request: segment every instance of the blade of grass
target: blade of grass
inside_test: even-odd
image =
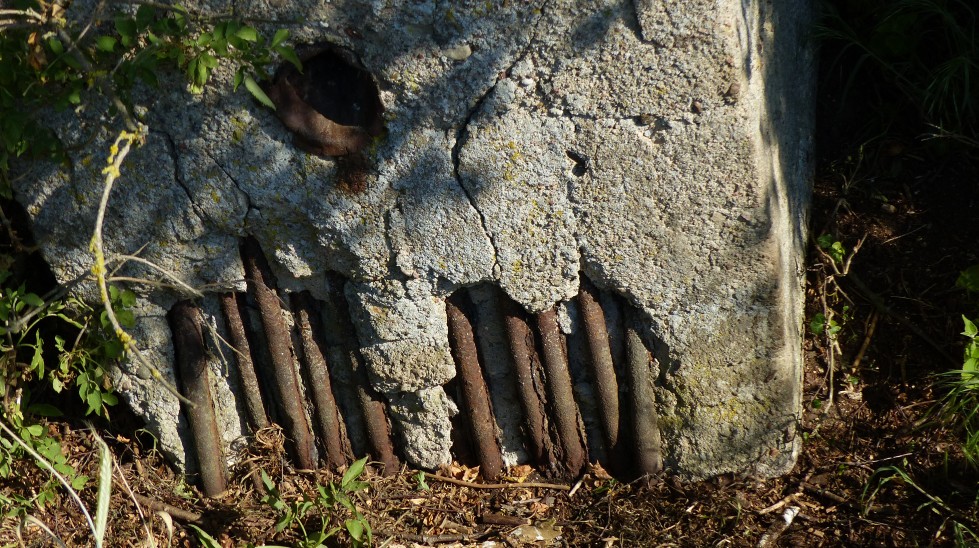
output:
[[[108,446],[98,435],[94,434],[94,427],[92,431],[95,438],[99,445],[100,458],[99,481],[99,487],[97,495],[97,501],[95,523],[95,532],[97,545],[101,545],[105,535],[112,488],[112,472],[113,462],[111,453]]]
[[[101,548],[102,544],[101,540],[96,534],[96,528],[91,516],[87,508],[77,493],[71,486],[70,482],[62,475],[54,469],[52,465],[25,442],[8,427],[4,421],[0,421],[0,428],[9,438],[20,446],[34,458],[38,466],[50,472],[65,488],[72,499],[79,507],[91,531],[95,537],[95,544],[96,548]]]

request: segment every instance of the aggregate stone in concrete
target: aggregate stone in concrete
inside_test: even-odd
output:
[[[449,418],[457,411],[441,387],[454,376],[445,325],[444,297],[460,287],[494,283],[530,312],[545,310],[576,295],[581,274],[640,310],[645,339],[657,358],[656,400],[667,468],[681,476],[700,477],[731,471],[778,474],[791,468],[800,446],[795,426],[800,413],[802,264],[811,152],[813,59],[807,39],[812,10],[807,2],[576,2],[569,0],[449,3],[422,0],[408,4],[307,0],[300,2],[198,2],[202,11],[273,21],[264,31],[289,27],[296,43],[330,42],[354,52],[379,85],[387,135],[371,148],[361,187],[350,189],[338,161],[302,153],[274,114],[242,92],[231,93],[231,70],[220,68],[202,95],[190,95],[176,75],[161,74],[162,89],[134,92],[142,119],[151,129],[146,144],[131,154],[111,198],[105,229],[108,256],[139,255],[161,268],[130,261],[119,275],[181,280],[204,291],[204,317],[220,331],[213,292],[245,289],[237,243],[247,234],[255,237],[269,257],[279,288],[326,298],[326,272],[340,274],[370,381],[389,400],[396,441],[410,463],[431,468],[450,459]],[[88,247],[109,143],[104,100],[93,96],[85,112],[49,115],[55,130],[75,151],[69,166],[34,166],[17,186],[17,197],[34,220],[37,239],[60,281],[68,281],[90,270]],[[115,373],[116,385],[174,460],[190,465],[176,400],[132,363]],[[166,310],[185,294],[142,284],[137,336],[151,358],[173,382]],[[215,363],[213,375],[228,456],[233,441],[248,433],[240,417],[240,395],[224,364]],[[519,413],[505,397],[493,394],[498,414]],[[504,448],[512,460],[522,454],[506,431]],[[512,431],[513,416],[499,421]]]

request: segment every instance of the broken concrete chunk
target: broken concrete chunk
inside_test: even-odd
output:
[[[280,423],[286,407],[295,425],[316,423],[315,403],[329,395],[306,390],[300,369],[289,405],[272,400],[269,348],[280,348],[281,365],[299,363],[297,346],[268,342],[262,316],[275,307],[283,336],[296,337],[289,294],[307,292],[313,309],[322,309],[325,366],[354,453],[370,454],[394,471],[402,456],[410,465],[433,468],[452,460],[452,417],[459,410],[451,383],[456,373],[448,337],[445,299],[460,289],[473,295],[475,342],[505,460],[531,459],[549,472],[616,454],[640,460],[640,469],[700,477],[729,472],[775,475],[790,470],[799,450],[802,272],[811,161],[813,55],[808,39],[811,3],[604,1],[586,7],[570,0],[519,2],[504,9],[480,3],[414,2],[410,6],[313,0],[297,4],[257,3],[241,7],[240,15],[264,20],[307,21],[290,28],[297,43],[345,54],[310,64],[306,77],[284,68],[271,93],[280,102],[280,117],[232,88],[233,72],[220,66],[202,96],[137,88],[132,94],[152,129],[144,146],[131,152],[111,196],[104,228],[106,253],[115,265],[136,253],[201,291],[201,322],[226,338],[219,297],[234,291],[256,370],[250,413]],[[80,113],[45,113],[62,140],[77,147],[70,165],[22,165],[15,196],[30,214],[43,254],[62,283],[90,270],[89,244],[111,132],[101,128],[102,97],[90,97],[93,107]],[[117,387],[175,462],[195,468],[191,439],[177,400],[131,363],[112,374]],[[229,348],[205,335],[205,346],[215,357],[208,374],[224,454],[251,433]],[[135,337],[166,378],[175,383],[173,339],[165,315],[185,295],[171,286],[136,286],[141,296]],[[588,345],[570,312],[585,277],[594,284],[609,334]],[[269,263],[270,294],[262,307],[246,289],[240,242],[254,238]],[[118,274],[162,281],[159,271],[130,259]],[[183,90],[180,74],[160,74],[163,90]],[[302,441],[308,465],[323,448],[313,439]],[[614,429],[617,385],[619,414],[641,422]],[[589,329],[601,329],[597,310],[590,310]],[[543,327],[540,312],[562,310]],[[641,444],[642,451],[615,450],[621,443]],[[588,367],[591,354],[605,362],[601,370]],[[630,356],[645,367],[627,369]],[[633,401],[636,388],[650,401]]]

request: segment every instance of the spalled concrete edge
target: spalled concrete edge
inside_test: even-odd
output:
[[[362,194],[338,192],[336,165],[295,151],[288,133],[246,96],[215,89],[190,100],[179,92],[153,98],[162,114],[150,113],[154,131],[146,148],[133,153],[128,182],[112,198],[121,205],[166,203],[180,213],[122,208],[107,228],[112,252],[130,252],[149,239],[159,245],[147,253],[195,285],[220,282],[220,290],[244,288],[235,242],[246,233],[255,234],[271,259],[281,288],[325,294],[324,271],[341,272],[352,280],[345,288],[372,380],[391,402],[394,426],[413,464],[431,465],[448,459],[448,419],[455,411],[440,388],[453,374],[440,299],[458,287],[494,281],[530,311],[540,311],[577,294],[579,271],[643,310],[644,335],[656,356],[657,402],[668,468],[691,478],[749,469],[770,476],[790,469],[800,444],[794,428],[801,409],[801,285],[811,146],[812,49],[806,41],[812,6],[726,1],[682,14],[653,2],[607,3],[584,13],[576,2],[551,0],[517,15],[459,10],[444,13],[433,4],[403,15],[378,4],[344,3],[350,10],[313,2],[288,7],[313,21],[294,29],[300,40],[328,37],[356,50],[381,81],[391,138],[378,146],[376,170]],[[79,177],[56,188],[57,201],[39,187],[20,197],[35,218],[72,212],[72,219],[48,219],[41,235],[61,280],[88,270],[87,227],[98,192],[105,135],[89,143],[89,160],[50,178]],[[126,376],[136,408],[160,429],[162,445],[181,463],[184,444],[176,434],[175,400],[131,371]],[[138,328],[161,363],[168,363],[171,350],[155,319]],[[215,376],[225,409],[237,410],[232,379]],[[258,3],[244,9],[253,16],[285,16],[278,8]],[[341,30],[365,22],[366,38],[354,38]],[[151,299],[165,311],[176,297],[162,292]],[[229,444],[244,428],[225,417]],[[383,40],[399,40],[410,56],[385,46]],[[62,136],[84,132],[67,124]],[[517,27],[505,40],[493,33]],[[392,355],[404,360],[402,370],[392,366]]]

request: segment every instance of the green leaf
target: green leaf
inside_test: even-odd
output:
[[[52,467],[63,476],[70,476],[74,474],[74,468],[67,464],[62,462],[53,463]]]
[[[820,335],[824,332],[826,324],[825,317],[823,313],[816,313],[810,323],[810,329],[812,333],[816,335]]]
[[[193,529],[197,537],[198,542],[205,548],[222,548],[221,544],[206,532],[197,526],[192,524],[188,524],[189,527]]]
[[[86,403],[88,404],[88,408],[86,411],[86,415],[96,413],[101,410],[102,404],[102,398],[101,393],[97,390],[92,390],[87,394],[86,399]]]
[[[363,472],[367,461],[367,456],[352,463],[341,479],[341,488],[346,489],[350,483],[357,479]]]
[[[271,479],[265,470],[261,468],[260,472],[261,480],[266,491],[271,495],[275,490],[275,486]]]
[[[60,55],[64,53],[64,47],[62,43],[59,39],[55,37],[51,37],[48,41],[48,45],[52,52],[56,54],[56,55]]]
[[[244,67],[240,67],[236,72],[234,76],[233,85],[233,91],[237,91],[237,90],[242,83],[244,79]]]
[[[28,426],[24,430],[32,437],[36,437],[40,436],[43,432],[43,426],[36,424]]]
[[[122,327],[127,328],[132,328],[135,324],[135,316],[134,311],[130,310],[123,309],[116,311],[116,316],[119,323]]]
[[[104,342],[103,349],[105,357],[112,359],[116,359],[122,357],[124,353],[124,346],[118,339],[115,339]]]
[[[836,241],[830,247],[829,253],[832,258],[838,263],[842,263],[846,253],[845,249],[841,242]]]
[[[33,293],[25,293],[22,298],[29,306],[36,307],[40,307],[44,305],[44,302],[42,298]]]
[[[43,343],[41,339],[40,330],[36,332],[37,341],[34,347],[34,353],[31,362],[31,368],[36,371],[37,378],[42,379],[45,373],[43,354]]]
[[[274,104],[251,75],[245,75],[244,82],[246,89],[260,102],[273,110],[276,108]]]
[[[87,484],[90,478],[86,475],[80,474],[72,478],[70,483],[72,488],[76,491],[82,490]]]
[[[974,265],[962,271],[956,281],[956,286],[965,290],[975,292],[979,292],[979,265]]]
[[[102,401],[104,405],[109,406],[113,406],[118,404],[118,397],[115,393],[111,392],[102,392]]]
[[[975,338],[979,330],[975,324],[969,319],[963,315],[962,317],[964,325],[964,330],[961,334],[966,336],[970,338]]]
[[[364,525],[361,520],[355,519],[347,519],[345,522],[345,526],[352,539],[359,543],[359,542],[363,542],[364,530]]]
[[[109,36],[99,36],[96,40],[96,48],[104,52],[108,52],[111,53],[114,49],[118,41],[115,37]]]
[[[287,29],[278,29],[275,34],[270,44],[272,48],[274,48],[279,45],[283,42],[288,38],[290,34]]]
[[[124,307],[131,307],[135,305],[136,301],[136,294],[132,291],[127,289],[121,292],[119,299],[120,305]]]
[[[110,506],[112,483],[112,455],[107,445],[101,438],[96,436],[96,439],[99,444],[100,461],[99,476],[99,486],[97,496],[97,501],[94,532],[97,546],[101,546],[104,539],[107,523],[108,514]]]
[[[832,244],[833,244],[834,240],[833,236],[829,234],[822,234],[817,239],[817,244],[821,249],[825,250],[829,249]]]
[[[123,40],[123,45],[128,46],[127,41],[130,42],[134,39],[137,33],[137,24],[135,20],[131,18],[123,16],[117,16],[114,21],[116,30],[117,32]]]
[[[233,34],[237,37],[250,42],[256,42],[258,39],[258,34],[255,28],[248,26],[243,26]]]
[[[200,57],[200,62],[208,69],[215,69],[218,65],[218,60],[213,56],[207,53],[203,53]]]
[[[137,9],[136,18],[136,26],[141,31],[149,27],[155,18],[156,14],[156,10],[151,6],[144,4]]]
[[[272,48],[284,59],[293,64],[301,73],[303,70],[302,63],[296,54],[293,48],[279,45]]]

